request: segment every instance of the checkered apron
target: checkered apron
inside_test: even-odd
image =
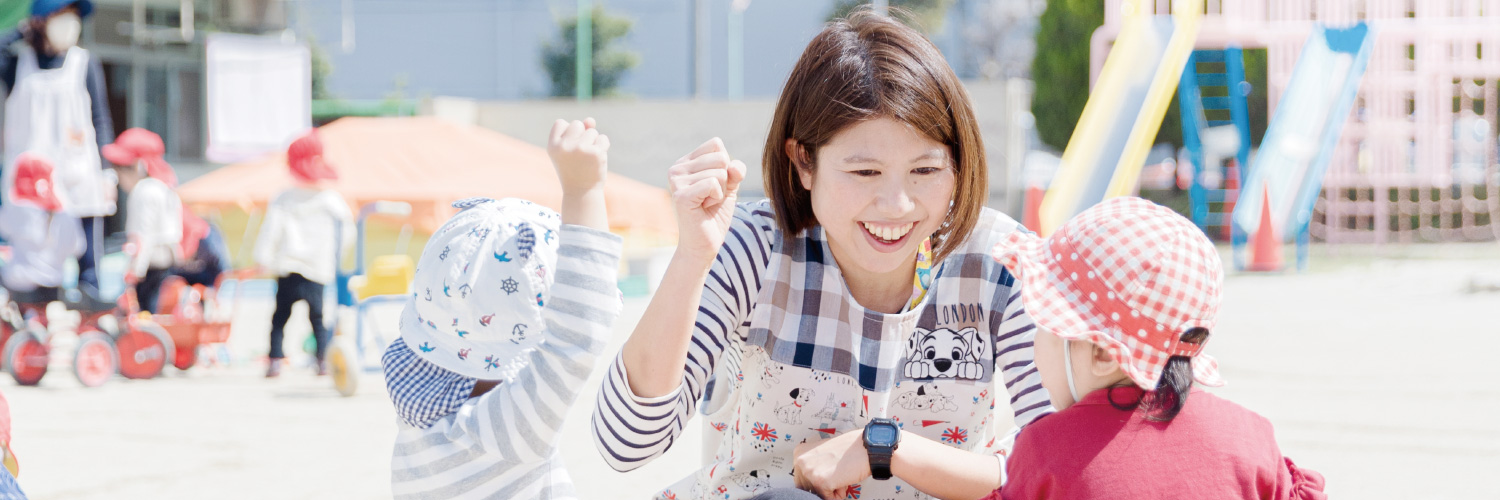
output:
[[[705,410],[719,442],[715,460],[701,471],[661,492],[658,498],[746,498],[773,488],[793,486],[791,457],[797,444],[859,430],[873,417],[894,417],[904,429],[961,449],[993,453],[1000,449],[991,417],[998,392],[1005,395],[1005,384],[996,378],[995,348],[1011,290],[1012,278],[988,253],[1000,236],[1016,229],[1017,223],[998,212],[986,209],[971,238],[936,267],[930,290],[919,306],[899,314],[886,314],[862,308],[849,293],[819,226],[783,240],[778,232],[770,236],[775,244],[748,322],[735,331],[717,369],[719,392],[710,399],[718,404]],[[854,487],[854,498],[929,498],[899,479],[881,481],[869,479]],[[1025,322],[1024,331],[1030,331],[1030,319],[1018,311],[1006,327]],[[933,361],[922,354],[923,350],[942,351]],[[1045,401],[1045,390],[1035,389]]]

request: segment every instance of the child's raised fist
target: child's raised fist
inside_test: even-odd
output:
[[[602,189],[607,168],[607,153],[610,145],[608,137],[598,132],[593,118],[587,118],[581,121],[568,121],[560,119],[555,122],[549,135],[548,144],[548,153],[558,173],[565,196],[572,194],[580,194]]]

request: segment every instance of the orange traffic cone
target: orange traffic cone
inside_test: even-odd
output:
[[[1045,192],[1041,187],[1033,185],[1027,188],[1024,197],[1024,210],[1022,223],[1028,230],[1040,232],[1040,216],[1039,214]]]
[[[1233,214],[1235,205],[1240,191],[1240,174],[1237,159],[1231,158],[1228,163],[1225,169],[1225,178],[1224,182],[1225,200],[1222,209],[1223,214]],[[1224,224],[1221,228],[1221,232],[1220,236],[1223,241],[1232,241],[1232,224]]]
[[[1275,231],[1270,206],[1269,191],[1268,187],[1264,191],[1260,223],[1258,229],[1252,237],[1252,261],[1246,268],[1250,271],[1262,272],[1273,271],[1280,271],[1283,267],[1283,261],[1281,253],[1282,247],[1278,233]]]

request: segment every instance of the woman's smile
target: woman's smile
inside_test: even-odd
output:
[[[861,221],[859,225],[863,228],[866,237],[877,251],[886,253],[899,251],[907,239],[916,223],[912,222],[898,223]]]

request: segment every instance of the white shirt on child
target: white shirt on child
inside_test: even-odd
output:
[[[159,180],[149,177],[140,180],[127,196],[126,233],[139,245],[131,265],[136,277],[144,276],[148,269],[165,269],[171,267],[178,258],[180,241],[182,237],[182,205],[180,199],[171,188]]]
[[[12,246],[12,256],[0,270],[0,278],[7,289],[22,292],[30,292],[39,287],[60,287],[64,277],[64,267],[67,261],[84,254],[86,241],[79,219],[64,212],[50,214],[42,209],[16,202],[0,205],[0,235]]]
[[[259,234],[254,255],[256,263],[280,278],[295,273],[317,283],[330,285],[335,277],[337,257],[342,256],[353,244],[356,236],[350,209],[341,196],[332,190],[311,190],[298,187],[283,191],[269,203]],[[342,240],[335,255],[335,238]]]
[[[558,255],[551,294],[542,313],[546,330],[543,343],[527,354],[529,362],[513,380],[507,380],[479,397],[467,398],[475,380],[442,369],[421,359],[399,338],[383,356],[388,389],[400,417],[392,461],[392,488],[395,498],[539,498],[570,499],[576,496],[571,480],[558,453],[557,443],[564,419],[607,346],[621,303],[616,281],[621,250],[621,238],[607,232],[566,224],[560,231]]]

